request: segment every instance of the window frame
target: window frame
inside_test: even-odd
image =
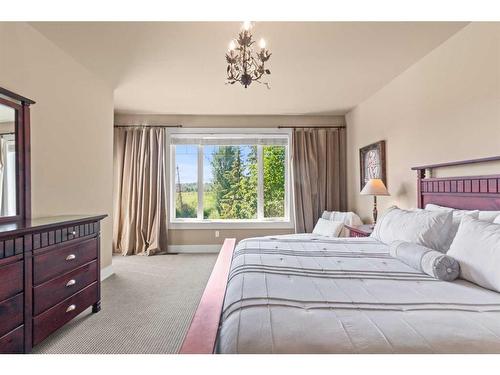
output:
[[[213,228],[222,229],[226,228],[277,229],[288,229],[294,227],[292,200],[291,145],[291,137],[292,133],[290,129],[264,128],[247,129],[223,128],[209,129],[201,128],[172,128],[167,131],[167,150],[166,154],[169,160],[167,161],[169,181],[167,189],[168,195],[167,199],[168,205],[169,225],[170,229],[208,229]],[[285,170],[285,216],[281,218],[264,218],[264,190],[263,145],[257,145],[258,180],[257,189],[257,219],[203,219],[203,177],[204,145],[198,145],[197,172],[198,197],[197,218],[175,218],[176,197],[175,174],[175,147],[172,143],[172,136],[179,137],[183,135],[190,137],[213,135],[226,136],[237,136],[241,138],[254,138],[258,136],[281,136],[287,139]]]

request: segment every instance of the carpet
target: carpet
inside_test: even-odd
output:
[[[101,292],[102,310],[95,315],[88,309],[33,349],[33,353],[84,354],[142,354],[175,353],[179,350],[218,254],[179,254],[172,255],[113,257],[113,269],[115,273],[103,282]]]

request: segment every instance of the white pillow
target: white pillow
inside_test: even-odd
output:
[[[452,212],[453,216],[453,224],[449,232],[448,236],[444,250],[448,250],[457,232],[462,219],[464,216],[468,216],[478,220],[480,212],[479,210],[462,210],[441,206],[433,204],[427,204],[425,207],[426,210],[433,211],[439,211]]]
[[[496,224],[473,219],[469,217],[465,216],[462,220],[457,233],[447,254],[459,261],[460,265],[460,277],[488,289],[490,289],[500,292],[500,224]]]
[[[448,250],[449,249],[455,237],[463,217],[468,217],[474,219],[478,219],[479,213],[479,211],[453,210],[452,213],[453,217],[452,226],[449,233],[447,244],[444,249]]]
[[[408,210],[403,210],[396,207],[392,207],[385,212],[377,223],[371,235],[374,238],[386,244],[390,244],[394,241],[404,241],[421,245],[439,251],[444,252],[449,244],[449,240],[448,236],[452,226],[452,213],[444,211]]]
[[[449,211],[458,210],[458,209],[450,207],[442,206],[435,204],[428,203],[425,207],[425,210],[434,211],[444,210]],[[468,211],[466,210],[459,210],[462,211]]]
[[[334,221],[338,221],[342,222],[346,225],[353,226],[358,226],[363,224],[359,216],[353,212],[326,211],[323,211],[322,218],[327,220]],[[350,235],[349,230],[344,226],[340,232],[339,237],[349,237]]]
[[[448,212],[453,212],[454,216],[458,216],[459,218],[458,222],[460,222],[461,218],[465,215],[469,215],[477,219],[481,213],[484,213],[489,211],[469,210],[463,210],[447,207],[437,205],[433,204],[428,204],[425,206],[425,210],[432,211],[440,211],[440,210]],[[484,216],[488,216],[490,215],[486,215]]]
[[[313,230],[313,234],[316,234],[329,237],[338,237],[338,236],[344,225],[343,222],[337,221],[332,221],[321,218],[320,217]]]
[[[500,211],[479,211],[478,219],[483,221],[492,222],[500,215]]]

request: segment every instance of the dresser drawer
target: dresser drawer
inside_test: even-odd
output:
[[[98,250],[98,239],[96,238],[86,240],[70,245],[62,247],[58,249],[46,252],[35,256],[33,261],[34,269],[34,284],[37,285],[65,273],[73,270],[97,258]]]
[[[18,262],[2,266],[0,266],[0,302],[22,291],[23,289],[23,261],[18,261]]]
[[[37,315],[67,298],[73,294],[89,285],[97,280],[97,261],[91,261],[93,262],[83,265],[75,270],[56,278],[46,282],[34,288],[34,315]]]
[[[52,333],[75,317],[98,300],[98,296],[97,281],[89,286],[48,310],[37,316],[33,320],[33,346],[39,343]]]
[[[32,236],[33,249],[37,250],[37,249],[46,247],[61,243],[82,237],[92,235],[100,231],[100,222],[90,222],[92,223],[78,224],[63,227],[52,230],[35,233]]]
[[[15,354],[24,352],[24,326],[21,326],[2,336],[0,334],[0,353],[5,354]]]
[[[23,295],[24,294],[20,293],[15,296],[1,302],[0,303],[0,336],[4,335],[23,323],[24,319],[23,317],[24,313],[24,300]]]

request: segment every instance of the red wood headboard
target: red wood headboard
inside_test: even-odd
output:
[[[418,174],[417,181],[418,207],[423,208],[430,203],[453,208],[471,210],[475,209],[489,211],[500,210],[500,174],[480,176],[469,176],[453,177],[433,178],[425,175],[435,168],[500,161],[500,156],[494,157],[428,165],[413,167],[412,170],[416,170]]]

